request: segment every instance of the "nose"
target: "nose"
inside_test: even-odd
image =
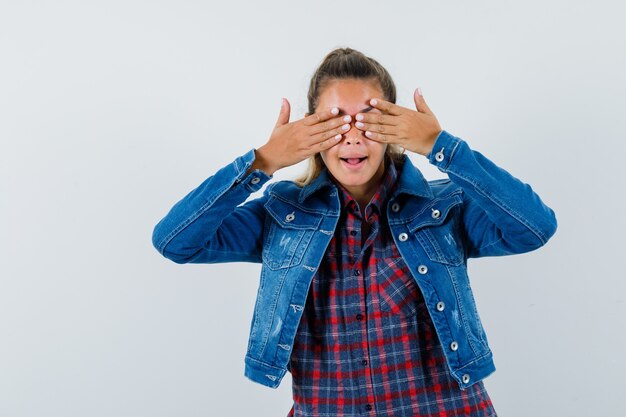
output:
[[[351,122],[351,127],[349,131],[348,132],[344,134],[345,142],[347,144],[360,144],[362,140],[362,138],[363,132],[355,127],[353,122],[352,124]]]

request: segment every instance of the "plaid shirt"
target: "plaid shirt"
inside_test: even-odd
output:
[[[393,163],[386,159],[387,168],[379,189],[361,214],[357,202],[339,185],[342,210],[338,225],[320,266],[313,278],[294,343],[289,366],[292,375],[294,404],[287,417],[414,416],[444,417],[449,416],[497,416],[481,380],[463,391],[450,374],[443,352],[420,290],[396,247],[385,218],[386,198],[392,194],[398,173]],[[370,228],[362,227],[363,215]]]

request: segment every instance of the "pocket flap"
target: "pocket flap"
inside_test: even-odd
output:
[[[423,227],[430,226],[439,225],[443,223],[452,209],[456,206],[462,204],[462,199],[458,192],[456,193],[445,197],[433,200],[432,202],[428,204],[409,222],[408,227],[411,232],[414,232]]]
[[[267,211],[272,217],[281,227],[291,229],[317,229],[322,221],[322,214],[312,213],[304,211],[299,207],[278,198],[271,196],[268,201],[264,205]]]

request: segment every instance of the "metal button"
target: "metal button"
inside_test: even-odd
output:
[[[355,236],[359,233],[355,230],[351,230],[350,233],[352,236]]]
[[[468,383],[470,381],[470,377],[469,374],[464,374],[462,377],[463,384],[464,383]]]
[[[435,219],[439,218],[441,213],[440,212],[438,209],[432,209],[432,214],[431,214],[434,219]]]
[[[452,351],[456,351],[458,348],[458,343],[455,341],[454,341],[450,344],[450,348]]]
[[[391,208],[393,212],[398,212],[400,209],[400,205],[396,202],[397,203],[393,203]]]
[[[445,159],[444,158],[443,150],[438,152],[435,155],[435,159],[437,162],[441,162]]]
[[[256,184],[260,182],[260,178],[258,177],[253,177],[250,182],[252,183],[250,184]]]
[[[428,271],[428,267],[425,265],[419,265],[418,268],[418,272],[421,274],[426,274]]]
[[[363,315],[359,313],[359,314],[356,315],[356,318],[357,320],[361,320],[365,317]]]
[[[295,219],[295,215],[293,212],[289,214],[285,217],[285,221],[287,222],[290,222]]]
[[[363,364],[361,365],[367,365],[368,361],[366,359],[362,359],[361,363]]]
[[[372,405],[370,404],[366,404],[365,409],[368,411],[372,410]]]
[[[398,235],[399,240],[403,242],[407,240],[408,239],[408,235],[405,233],[400,233],[399,237]]]
[[[354,275],[359,276],[361,273],[362,272],[358,269],[357,268],[354,272]]]
[[[445,308],[445,303],[442,301],[441,301],[437,303],[436,307],[438,311],[443,311]]]

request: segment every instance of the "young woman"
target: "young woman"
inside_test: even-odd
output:
[[[415,110],[397,106],[395,84],[380,63],[348,47],[329,52],[312,78],[308,95],[308,112],[305,118],[290,123],[290,104],[284,99],[276,125],[267,143],[242,155],[222,168],[179,201],[154,228],[153,244],[162,255],[177,263],[258,262],[263,264],[245,361],[245,376],[256,382],[276,389],[287,370],[292,374],[294,404],[288,416],[493,416],[497,415],[481,381],[495,370],[491,351],[474,302],[466,268],[467,258],[522,253],[541,247],[556,231],[556,217],[531,188],[499,167],[461,139],[442,129],[418,89],[414,94]],[[309,158],[309,171],[299,180],[270,183],[261,197],[245,202],[252,192],[259,190],[277,170]],[[404,152],[419,153],[450,177],[446,180],[426,181]]]

